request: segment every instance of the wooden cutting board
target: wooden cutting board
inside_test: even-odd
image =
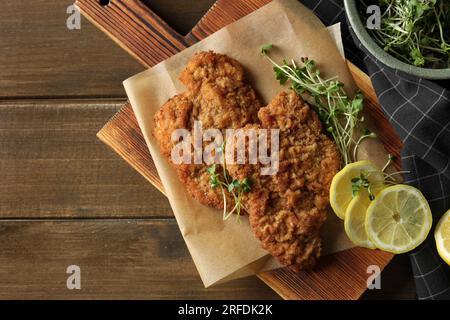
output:
[[[248,14],[271,1],[269,0],[219,0],[214,5],[188,35],[182,36],[175,31],[146,6],[137,0],[112,0],[108,6],[102,6],[98,0],[76,0],[76,5],[88,19],[145,66],[149,68],[220,29],[224,26]],[[323,257],[315,270],[297,274],[285,268],[257,275],[284,299],[358,299],[367,288],[368,266],[377,265],[382,270],[394,256],[388,253],[360,248],[355,248]],[[114,150],[164,194],[162,185],[131,107],[128,102],[97,134],[98,138]],[[350,63],[348,64],[357,84],[367,98],[366,107],[377,125],[379,137],[383,142],[388,152],[398,156],[401,149],[401,141],[385,119],[368,76]]]

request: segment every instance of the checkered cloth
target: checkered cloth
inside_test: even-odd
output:
[[[440,216],[450,208],[450,81],[438,83],[414,77],[392,69],[384,65],[366,51],[354,35],[346,19],[342,0],[301,0],[301,2],[314,11],[319,18],[327,25],[341,22],[346,57],[369,74],[381,105],[385,114],[403,141],[402,160],[403,169],[411,172],[405,176],[405,183],[415,186],[423,192],[429,203],[433,213],[434,222],[438,221]],[[432,231],[429,238],[417,249],[410,254],[411,263],[416,285],[418,299],[450,299],[450,267],[441,260],[436,251]]]

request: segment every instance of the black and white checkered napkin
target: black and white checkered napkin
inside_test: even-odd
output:
[[[314,11],[319,18],[327,25],[341,22],[346,57],[369,74],[381,105],[387,117],[404,143],[404,148],[402,152],[402,163],[403,169],[411,172],[405,176],[405,183],[415,186],[423,192],[429,203],[433,213],[434,223],[438,221],[440,216],[450,208],[450,81],[440,83],[414,77],[392,69],[384,65],[366,51],[353,34],[346,19],[342,0],[301,0],[301,2]],[[433,233],[431,231],[428,239],[417,249],[410,254],[411,263],[416,285],[418,299],[450,299],[450,267],[441,260],[436,251]]]

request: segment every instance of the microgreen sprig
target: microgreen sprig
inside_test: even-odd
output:
[[[370,174],[369,172],[361,172],[360,176],[351,179],[352,187],[352,196],[355,197],[359,194],[360,190],[364,188],[368,191],[370,201],[375,199],[375,197],[372,191],[373,185],[374,184],[370,182],[368,178]]]
[[[207,172],[209,173],[210,177],[210,186],[214,189],[220,187],[223,198],[223,220],[227,220],[235,212],[237,221],[241,215],[241,211],[242,209],[246,210],[242,202],[243,194],[251,191],[251,185],[250,181],[247,177],[241,180],[237,179],[232,179],[228,172],[226,167],[225,156],[225,142],[220,146],[222,147],[217,148],[217,152],[221,153],[222,157],[222,173],[217,172],[217,166],[218,165],[214,164],[207,168]],[[227,212],[227,201],[226,192],[230,193],[233,197],[235,204],[230,212]],[[221,178],[222,175],[223,181]]]
[[[366,189],[368,192],[369,198],[372,202],[375,198],[374,192],[375,188],[385,185],[393,185],[397,184],[395,176],[400,174],[409,173],[409,171],[397,171],[389,174],[385,172],[395,159],[390,153],[388,159],[381,172],[381,180],[380,177],[380,171],[364,171],[360,173],[360,175],[351,179],[352,195],[354,197],[356,197],[362,189]],[[372,176],[376,176],[373,179],[368,179]]]
[[[335,77],[323,79],[320,71],[316,66],[315,62],[306,58],[301,58],[301,64],[298,64],[292,59],[289,64],[285,59],[281,65],[274,61],[268,54],[273,45],[269,45],[262,46],[261,53],[273,64],[276,78],[281,84],[289,83],[292,90],[299,94],[308,93],[314,100],[314,106],[320,118],[326,129],[333,138],[341,154],[343,165],[356,161],[356,150],[358,146],[364,138],[374,137],[374,134],[370,134],[356,142],[354,132],[363,119],[360,115],[363,108],[363,104],[364,96],[358,91],[353,98],[349,98],[344,89],[344,84]]]
[[[450,32],[450,20],[448,17],[450,10],[450,0],[361,0],[361,16],[365,18],[368,5],[376,4],[380,6],[382,12],[381,19],[381,28],[377,29],[369,30],[374,39],[383,49],[402,61],[416,66],[430,68],[446,68],[450,67],[450,39],[448,35]]]

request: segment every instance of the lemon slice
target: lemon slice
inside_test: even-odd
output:
[[[351,241],[358,246],[367,248],[372,249],[377,248],[369,238],[367,234],[365,226],[366,212],[369,206],[372,202],[369,197],[369,193],[365,190],[363,190],[355,197],[351,200],[348,206],[345,214],[345,218],[344,225],[346,233]]]
[[[381,171],[372,162],[365,160],[349,164],[335,175],[332,181],[330,189],[330,203],[335,213],[339,218],[344,219],[345,213],[348,206],[353,198],[352,191],[352,184],[351,180],[356,177],[359,177],[363,172],[367,173],[371,173],[368,179],[371,183],[376,180],[382,181],[383,177]]]
[[[430,208],[427,201],[419,190],[410,186],[404,185],[395,185],[384,189],[379,193],[369,207],[366,214],[366,231],[370,240],[373,242],[376,247],[382,250],[394,253],[403,253],[412,250],[425,240],[429,232],[432,225],[432,217]]]
[[[450,209],[443,216],[438,223],[436,227],[435,233],[435,237],[437,248],[439,254],[446,263],[450,265]]]

